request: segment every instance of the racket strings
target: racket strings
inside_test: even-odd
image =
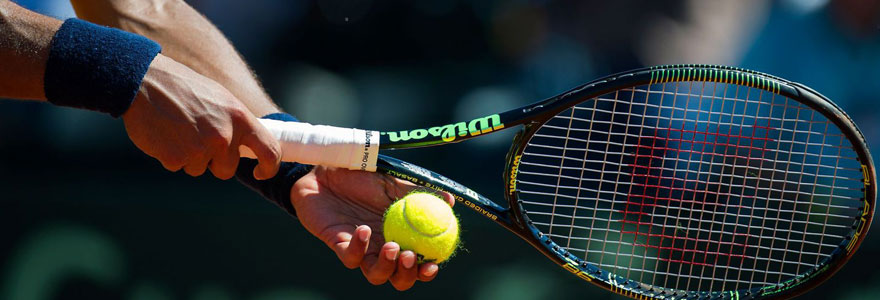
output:
[[[517,188],[523,208],[538,229],[573,254],[608,271],[640,282],[674,289],[714,291],[762,286],[782,282],[815,267],[851,235],[853,221],[861,206],[861,167],[846,137],[822,115],[793,100],[761,90],[719,83],[681,82],[638,87],[607,94],[564,111],[543,125],[525,146],[517,177]]]

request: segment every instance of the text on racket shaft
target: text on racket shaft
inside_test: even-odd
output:
[[[461,122],[428,128],[394,132],[382,132],[381,135],[388,135],[390,141],[395,142],[423,139],[427,137],[441,137],[444,142],[449,142],[453,141],[459,136],[464,136],[468,135],[475,136],[487,133],[504,128],[504,124],[500,120],[500,116],[497,114],[479,118],[466,122]]]

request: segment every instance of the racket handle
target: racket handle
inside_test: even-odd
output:
[[[354,170],[375,171],[379,147],[379,132],[304,123],[294,122],[288,122],[266,119],[258,119],[280,143],[282,154],[281,160],[283,161],[343,168]],[[240,146],[241,157],[256,158],[252,150],[244,146]]]

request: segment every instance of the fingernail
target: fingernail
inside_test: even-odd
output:
[[[432,276],[436,274],[438,270],[438,266],[434,265],[429,265],[423,273],[424,276],[428,277]]]
[[[415,259],[404,259],[403,262],[403,266],[408,269],[412,268],[415,262]]]
[[[363,242],[367,242],[369,238],[369,231],[364,229],[363,229],[359,231],[358,234],[359,239]]]
[[[396,259],[398,251],[398,249],[394,249],[392,250],[386,251],[386,259],[390,261],[394,261]]]

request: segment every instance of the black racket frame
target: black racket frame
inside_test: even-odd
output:
[[[876,195],[875,168],[863,135],[846,113],[830,100],[806,86],[763,73],[737,68],[708,65],[672,65],[646,68],[607,76],[593,81],[551,98],[533,104],[494,115],[495,127],[488,118],[424,129],[421,133],[449,131],[445,137],[441,134],[422,134],[408,140],[392,140],[390,133],[382,132],[380,136],[380,149],[399,149],[431,146],[461,141],[499,130],[522,126],[514,141],[506,158],[507,164],[503,177],[507,207],[502,206],[458,183],[437,173],[391,157],[380,155],[377,163],[379,172],[432,189],[451,193],[458,202],[504,227],[516,234],[566,270],[583,279],[612,292],[637,299],[778,299],[789,298],[802,294],[825,281],[841,268],[857,250],[870,227]],[[852,143],[862,165],[865,186],[861,217],[853,222],[853,234],[816,267],[777,285],[751,289],[708,293],[668,289],[638,282],[613,274],[570,253],[539,231],[531,222],[524,211],[515,187],[519,160],[529,140],[545,122],[557,114],[577,104],[608,93],[642,85],[685,81],[695,81],[725,83],[760,89],[778,94],[800,102],[816,110],[833,122]]]

